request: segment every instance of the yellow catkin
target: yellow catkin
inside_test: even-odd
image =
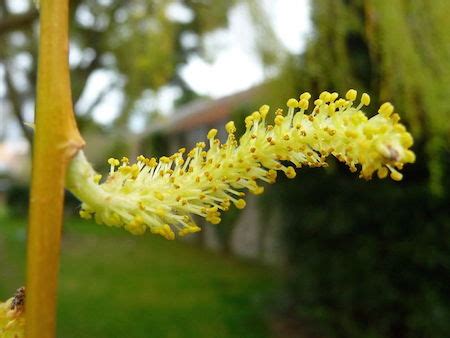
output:
[[[336,93],[323,92],[314,102],[313,112],[307,112],[311,95],[307,93],[300,94],[300,101],[293,99],[287,100],[288,112],[285,116],[281,110],[276,110],[274,121],[266,121],[270,107],[264,105],[245,119],[246,131],[240,139],[235,136],[236,128],[232,120],[224,127],[229,136],[223,145],[216,137],[219,131],[212,129],[207,135],[209,147],[202,141],[186,155],[184,148],[171,156],[158,159],[139,156],[136,163],[132,164],[124,159],[119,167],[118,160],[112,158],[108,160],[112,170],[102,183],[81,152],[72,162],[68,178],[68,188],[83,202],[80,214],[82,218],[94,218],[97,222],[111,226],[121,226],[134,234],[143,234],[147,229],[168,239],[174,239],[176,234],[183,236],[200,230],[193,220],[192,215],[203,217],[212,224],[220,224],[222,212],[228,210],[232,204],[239,209],[245,208],[244,190],[260,195],[264,190],[260,183],[275,183],[278,171],[283,171],[288,178],[296,177],[295,169],[303,166],[316,167],[327,167],[326,157],[331,155],[347,165],[352,172],[358,171],[361,178],[370,179],[374,174],[380,178],[390,177],[396,181],[402,180],[402,175],[399,171],[405,164],[414,162],[415,156],[409,148],[413,143],[412,137],[393,114],[393,106],[388,102],[381,106],[378,114],[369,119],[360,109],[370,103],[370,97],[364,93],[358,106],[352,106],[358,95],[355,90],[349,90],[344,98],[339,98]]]
[[[25,301],[25,288],[19,288],[14,297],[0,304],[0,338],[22,338],[26,335],[24,333],[25,327],[25,313],[24,309]]]

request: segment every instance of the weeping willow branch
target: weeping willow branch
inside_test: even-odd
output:
[[[370,97],[364,93],[358,106],[354,104],[357,94],[355,90],[348,90],[345,99],[339,98],[337,93],[323,92],[315,102],[311,113],[307,113],[310,97],[310,93],[302,93],[299,101],[291,98],[287,103],[288,108],[286,116],[281,109],[276,111],[273,124],[267,124],[268,106],[264,106],[245,118],[246,131],[239,141],[235,137],[236,128],[231,120],[225,127],[229,137],[224,145],[216,138],[217,130],[213,128],[208,134],[208,151],[205,142],[200,142],[186,156],[184,148],[169,157],[151,158],[139,156],[136,163],[130,164],[127,158],[109,160],[110,172],[102,184],[101,176],[94,171],[81,151],[71,163],[68,174],[67,187],[83,202],[80,215],[85,218],[94,218],[97,223],[124,228],[134,234],[142,234],[148,229],[153,233],[161,235],[168,239],[175,239],[175,233],[181,236],[201,230],[193,221],[191,215],[199,215],[215,225],[221,221],[221,212],[228,210],[233,203],[237,208],[245,208],[244,188],[255,194],[261,194],[264,189],[260,182],[274,183],[280,171],[290,178],[296,177],[296,167],[327,167],[326,158],[331,155],[347,164],[352,173],[358,171],[361,178],[370,179],[375,173],[380,179],[389,176],[396,181],[402,180],[401,170],[404,164],[414,162],[416,155],[409,149],[413,143],[412,137],[399,122],[399,115],[393,113],[394,107],[389,103],[384,103],[375,116],[369,119],[360,109],[370,104]]]

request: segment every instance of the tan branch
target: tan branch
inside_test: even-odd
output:
[[[68,61],[68,0],[41,0],[40,5],[41,13],[37,97],[36,127],[33,151],[33,164],[30,207],[30,217],[28,233],[26,323],[26,338],[51,338],[55,336],[55,328],[57,280],[59,264],[60,238],[63,208],[64,187],[67,166],[69,161],[84,144],[76,126],[73,114]]]

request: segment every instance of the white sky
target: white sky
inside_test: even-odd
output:
[[[196,91],[206,96],[217,97],[231,94],[248,88],[264,80],[264,71],[254,51],[253,45],[255,33],[250,22],[250,15],[246,6],[238,6],[230,12],[230,25],[228,29],[210,35],[210,44],[222,47],[216,55],[214,62],[208,63],[197,57],[191,59],[186,67],[182,69],[181,73],[183,77],[192,87]],[[293,53],[299,53],[303,50],[305,42],[311,28],[311,23],[309,17],[309,0],[263,0],[264,5],[268,13],[271,13],[270,18],[276,34],[286,49]]]

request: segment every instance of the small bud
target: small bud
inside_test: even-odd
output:
[[[305,92],[300,95],[300,99],[303,100],[303,99],[305,100],[309,100],[311,98],[311,94],[309,92]]]
[[[108,160],[108,164],[109,164],[114,167],[114,166],[118,166],[120,163],[118,159],[113,158],[109,158]]]
[[[270,109],[271,108],[267,105],[264,105],[259,108],[260,115],[261,113],[262,118],[265,118],[268,113]]]
[[[289,179],[295,178],[296,174],[295,169],[292,167],[288,167],[285,172],[286,177],[291,178]]]
[[[388,169],[386,167],[382,167],[378,169],[377,174],[380,179],[383,179],[387,177],[388,173]]]
[[[309,101],[305,99],[301,99],[299,103],[299,107],[304,110],[307,110],[309,106]]]
[[[394,109],[393,105],[391,103],[387,102],[381,105],[378,111],[379,114],[387,118],[388,117],[393,113]]]
[[[325,101],[325,103],[330,101],[331,99],[331,94],[327,91],[322,92],[319,96],[319,100],[320,98],[324,103]]]
[[[208,139],[212,139],[217,135],[218,131],[217,129],[212,129],[208,132],[207,137]]]
[[[350,89],[346,94],[346,96],[345,96],[347,100],[352,101],[352,102],[356,100],[357,95],[357,91],[353,89]]]
[[[281,125],[283,123],[284,119],[285,118],[281,115],[277,115],[274,120],[274,123],[277,125]]]
[[[241,199],[238,200],[234,203],[237,208],[240,209],[244,209],[246,205],[246,204],[245,200]]]
[[[363,93],[361,98],[361,102],[364,106],[368,106],[370,103],[370,97],[367,93]]]
[[[261,117],[260,113],[257,111],[256,111],[252,113],[251,116],[254,121],[260,121]]]
[[[287,101],[287,106],[290,108],[297,108],[299,103],[298,102],[296,99],[292,98]]]
[[[236,132],[236,128],[234,123],[233,121],[229,121],[225,126],[225,128],[227,132],[227,133],[232,134]]]
[[[395,170],[394,169],[391,173],[390,177],[394,180],[397,181],[401,181],[403,177],[403,175],[397,171]]]

